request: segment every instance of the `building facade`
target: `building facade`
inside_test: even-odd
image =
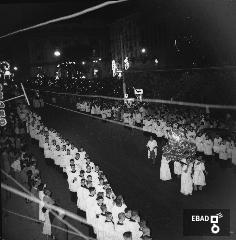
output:
[[[79,23],[65,24],[58,24],[54,26],[50,26],[39,32],[35,32],[33,35],[31,34],[28,40],[28,46],[31,72],[30,75],[34,77],[39,74],[43,74],[50,77],[54,77],[57,71],[57,67],[60,63],[69,61],[86,62],[86,66],[99,69],[99,73],[102,77],[107,75],[107,67],[108,63],[105,62],[110,59],[109,42],[109,36],[106,37],[107,32],[106,27],[101,21],[87,19]],[[57,57],[53,54],[56,50],[60,51],[61,55]],[[94,69],[89,69],[88,72],[94,72]]]

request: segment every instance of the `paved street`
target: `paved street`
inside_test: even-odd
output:
[[[201,192],[196,192],[190,197],[183,196],[180,192],[180,183],[179,179],[168,182],[162,182],[159,178],[159,165],[154,169],[146,159],[146,151],[145,147],[148,137],[143,135],[143,131],[133,130],[114,124],[108,123],[75,113],[47,106],[41,113],[45,124],[56,129],[77,146],[83,146],[91,157],[91,159],[103,169],[116,194],[122,194],[127,204],[130,208],[139,210],[142,217],[146,219],[153,232],[154,239],[183,239],[182,232],[182,215],[183,209],[194,208],[230,208],[231,212],[231,230],[235,232],[236,220],[236,209],[235,205],[236,199],[236,178],[235,169],[231,168],[224,171],[217,164],[213,163],[209,170],[209,175],[207,182],[207,187]],[[57,195],[66,199],[66,204],[70,204],[68,198],[69,198],[66,184],[62,184],[60,178],[53,168],[44,173],[48,182],[53,184],[53,192]],[[202,237],[198,237],[198,239],[206,239]],[[189,237],[187,239],[196,239]]]

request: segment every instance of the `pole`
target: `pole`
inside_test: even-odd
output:
[[[122,72],[123,88],[123,92],[124,102],[125,100],[126,90],[125,75],[124,61],[123,46],[123,39],[121,34],[120,37],[120,45],[121,51],[122,65],[121,63],[122,67]]]

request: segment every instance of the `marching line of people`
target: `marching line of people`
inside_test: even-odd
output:
[[[174,161],[174,173],[177,177],[181,179],[181,187],[180,192],[185,195],[192,195],[192,191],[202,190],[202,189],[206,184],[205,174],[207,174],[205,168],[205,164],[202,156],[198,156],[193,160],[184,156],[180,161]],[[163,181],[168,181],[172,179],[172,175],[170,169],[169,163],[173,160],[168,159],[168,154],[164,153],[162,156],[160,166],[160,179]],[[157,142],[151,135],[147,144],[148,154],[148,159],[152,161],[152,165],[156,163],[157,153],[157,146],[158,148]]]
[[[89,156],[82,147],[78,148],[67,140],[53,129],[49,129],[41,122],[41,117],[34,113],[30,112],[27,119],[27,132],[29,133],[30,137],[38,141],[39,147],[43,149],[46,163],[60,171],[67,180],[71,196],[71,201],[77,204],[78,214],[84,214],[86,218],[87,223],[92,226],[98,240],[113,240],[132,239],[136,240],[143,239],[151,239],[150,229],[147,227],[145,219],[141,221],[137,211],[132,210],[127,207],[121,195],[116,196],[103,172],[100,168],[91,161]],[[127,238],[127,236],[132,236],[132,238]]]
[[[210,134],[204,133],[202,130],[206,128],[222,128],[227,126],[217,120],[210,119],[208,115],[201,112],[193,111],[189,111],[189,114],[185,112],[178,112],[175,108],[169,109],[165,106],[159,107],[156,114],[149,114],[144,104],[138,103],[141,105],[128,106],[124,106],[120,103],[114,104],[110,103],[104,104],[100,104],[99,101],[92,101],[84,100],[77,102],[76,106],[77,110],[91,114],[100,116],[103,119],[112,119],[123,122],[129,125],[135,125],[143,128],[143,131],[154,134],[159,138],[163,137],[169,140],[172,136],[170,133],[172,130],[179,133],[183,139],[195,145],[196,145],[197,151],[207,156],[211,156],[216,155],[221,160],[220,163],[222,167],[228,166],[231,161],[236,166],[236,141],[230,136],[222,137],[218,134],[213,134],[216,136],[210,137]]]

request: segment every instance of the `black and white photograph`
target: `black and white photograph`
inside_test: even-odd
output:
[[[236,0],[31,0],[2,0],[0,4],[0,151],[1,173],[1,240],[236,240]]]

